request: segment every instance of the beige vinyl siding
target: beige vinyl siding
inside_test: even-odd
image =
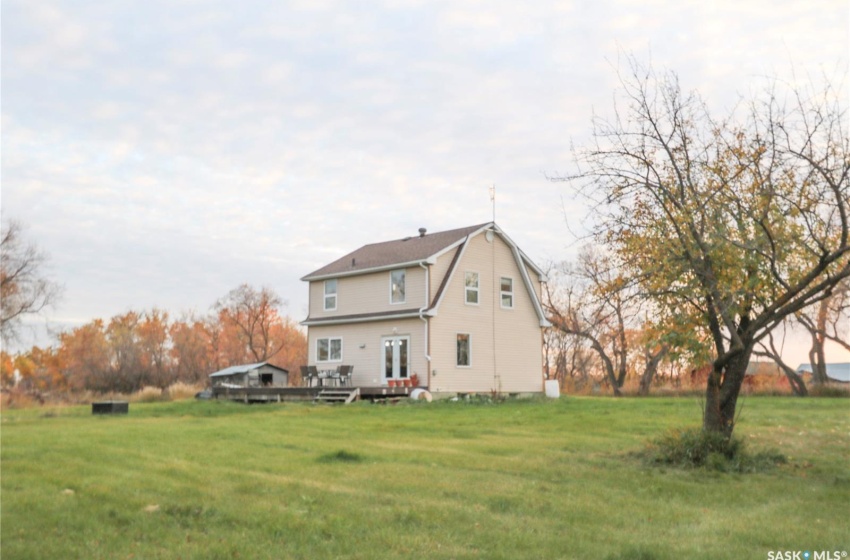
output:
[[[424,339],[424,322],[418,318],[351,324],[320,326],[310,326],[308,336],[309,346],[308,365],[315,365],[320,369],[334,369],[339,365],[354,365],[352,380],[355,386],[381,386],[384,353],[381,344],[382,338],[386,336],[410,336],[410,373],[417,372],[424,383],[427,376],[428,366],[425,358]],[[343,342],[342,362],[324,364],[316,362],[316,340],[321,338],[341,338]]]
[[[433,300],[437,297],[443,279],[448,272],[456,253],[461,250],[462,245],[449,251],[442,255],[437,259],[435,264],[431,266],[430,291],[430,296],[429,301],[432,303],[437,303]]]
[[[405,303],[390,304],[390,270],[348,277],[337,278],[337,306],[335,310],[324,311],[324,280],[310,282],[310,317],[316,318],[368,313],[375,313],[416,308],[420,308],[426,305],[425,296],[425,269],[417,266],[405,268]]]
[[[543,390],[542,367],[541,329],[538,316],[511,248],[498,236],[488,243],[484,234],[480,234],[471,240],[462,258],[458,263],[437,315],[431,321],[431,338],[432,374],[430,385],[433,392],[487,392],[494,390],[505,392],[539,392]],[[479,272],[479,306],[464,304],[464,271]],[[471,335],[471,367],[456,366],[456,343],[458,332]],[[500,277],[513,278],[513,308],[505,309],[500,306]]]

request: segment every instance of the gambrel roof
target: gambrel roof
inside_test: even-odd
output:
[[[434,298],[426,308],[414,308],[402,310],[320,318],[310,317],[301,324],[308,325],[349,323],[430,315],[436,315],[445,294],[445,289],[455,272],[457,264],[462,257],[469,240],[482,233],[498,235],[510,247],[522,276],[523,283],[530,295],[542,327],[549,325],[538,296],[527,275],[526,266],[536,274],[541,281],[545,281],[545,275],[494,222],[481,224],[427,235],[422,229],[419,236],[366,245],[303,277],[303,281],[317,281],[435,263],[437,258],[455,249],[454,258],[440,285]]]
[[[366,245],[311,273],[301,279],[305,281],[318,280],[372,272],[409,265],[416,265],[431,258],[463,240],[470,234],[485,227],[490,224],[482,224],[458,229]]]

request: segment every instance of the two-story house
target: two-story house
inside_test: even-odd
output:
[[[302,323],[308,327],[309,363],[321,370],[344,364],[353,366],[353,386],[382,386],[392,379],[404,379],[417,372],[421,385],[426,385],[434,395],[475,392],[538,393],[543,391],[542,328],[548,325],[541,304],[541,285],[545,275],[494,222],[430,234],[420,228],[418,236],[366,245],[301,278],[309,283],[309,317]]]

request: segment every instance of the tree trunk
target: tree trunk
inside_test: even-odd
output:
[[[626,328],[619,302],[617,308],[618,344],[619,348],[614,351],[614,355],[618,362],[617,386],[621,389],[624,385],[627,374],[627,369],[628,347],[626,337]]]
[[[592,347],[598,354],[603,362],[607,378],[612,386],[613,390],[614,396],[619,397],[621,393],[614,370],[613,364],[605,352],[601,344],[595,339],[591,338]]]
[[[747,369],[753,346],[750,342],[745,349],[727,353],[715,360],[707,382],[703,429],[707,431],[722,433],[726,438],[730,438],[734,429],[737,400]]]
[[[828,381],[826,370],[825,345],[825,339],[824,334],[826,326],[826,321],[829,299],[824,299],[819,303],[816,325],[816,330],[812,333],[812,347],[809,353],[810,360],[812,368],[813,380],[816,384],[826,384]]]
[[[641,377],[639,384],[639,395],[644,396],[648,395],[650,387],[657,370],[659,364],[670,349],[665,345],[657,354],[653,355],[647,350],[646,354],[647,360],[644,372]]]
[[[779,364],[786,376],[794,395],[803,397],[808,395],[808,392],[805,383],[800,375],[795,371],[786,365],[784,364]]]
[[[618,373],[616,381],[618,388],[623,388],[627,374],[627,357],[626,352],[618,352],[616,355],[618,362]]]

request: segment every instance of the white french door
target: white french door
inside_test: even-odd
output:
[[[383,365],[383,371],[384,381],[391,379],[405,379],[409,377],[410,343],[410,336],[382,337]]]

